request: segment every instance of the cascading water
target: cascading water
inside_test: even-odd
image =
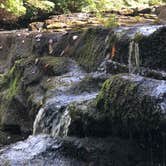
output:
[[[33,130],[33,134],[41,133],[50,134],[54,137],[59,136],[67,136],[68,130],[68,128],[70,124],[71,119],[69,115],[67,110],[64,108],[60,106],[55,106],[57,107],[52,110],[48,110],[43,108],[40,109],[38,114],[35,120]],[[42,121],[45,121],[45,124],[42,123]],[[48,111],[49,111],[49,115],[47,115]],[[44,112],[47,111],[47,113]]]
[[[34,135],[42,133],[51,135],[54,137],[59,136],[64,137],[62,136],[67,136],[68,130],[71,120],[68,109],[67,108],[68,105],[74,102],[81,102],[93,99],[97,96],[98,92],[94,92],[88,93],[90,92],[84,92],[80,94],[74,93],[70,90],[72,86],[72,85],[77,84],[86,76],[86,73],[79,68],[74,62],[71,63],[72,67],[70,72],[64,75],[56,77],[56,80],[61,80],[60,86],[57,87],[52,91],[43,107],[40,109],[38,113],[34,122],[33,129],[33,133]]]
[[[43,108],[40,109],[38,114],[36,117],[33,128],[33,134],[35,135],[41,133],[47,134],[51,134],[53,137],[60,136],[67,136],[68,130],[71,120],[67,106],[73,102],[81,102],[95,98],[97,96],[97,92],[94,92],[90,94],[86,93],[87,94],[84,93],[80,95],[68,95],[66,94],[56,97],[51,101]]]
[[[139,73],[140,71],[140,57],[139,48],[139,44],[136,42],[132,40],[129,44],[129,56],[128,61],[129,73]]]

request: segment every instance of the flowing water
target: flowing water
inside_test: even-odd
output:
[[[166,26],[164,25],[139,25],[141,24],[130,27],[121,27],[114,30],[114,32],[118,41],[119,40],[122,38],[125,38],[125,40],[129,40],[128,53],[128,72],[134,74],[140,74],[141,71],[140,66],[141,68],[141,58],[139,45],[139,41],[136,40],[138,40],[137,37],[139,38],[140,37],[141,39],[142,36],[147,37],[149,36],[158,30],[159,28],[164,27]]]
[[[36,116],[33,126],[33,135],[28,140],[24,141],[3,149],[0,152],[0,164],[3,163],[15,166],[19,163],[19,165],[28,165],[27,163],[25,164],[24,161],[28,161],[33,159],[37,156],[43,155],[42,161],[44,161],[46,156],[46,160],[50,159],[49,164],[55,165],[55,163],[60,166],[75,165],[85,165],[79,159],[76,162],[75,159],[71,161],[71,158],[65,157],[57,152],[55,156],[52,156],[52,152],[58,151],[62,144],[62,142],[55,139],[53,140],[50,136],[55,138],[68,136],[68,130],[71,123],[71,116],[68,107],[73,103],[81,103],[95,99],[98,94],[99,88],[93,88],[89,91],[85,90],[81,91],[73,91],[73,86],[79,85],[86,77],[99,77],[106,74],[107,66],[107,59],[100,64],[97,72],[91,73],[87,73],[81,68],[77,64],[74,60],[70,60],[70,70],[66,73],[60,76],[55,76],[51,78],[54,82],[54,86],[47,90],[43,104]],[[138,42],[134,40],[135,36],[139,33],[147,37],[152,34],[163,25],[152,26],[152,25],[137,25],[133,27],[121,27],[114,30],[118,40],[122,37],[127,35],[129,39],[128,58],[128,72],[132,74],[140,74],[141,58],[139,44]],[[165,82],[161,80],[161,84],[155,88],[151,95],[152,98],[157,97],[164,96],[163,92],[165,92],[166,90]],[[149,166],[165,166],[165,134],[163,137],[163,144],[162,163],[154,165],[153,160]],[[77,150],[81,150],[81,156],[82,156],[92,150],[85,147],[82,152],[82,147],[80,143]],[[166,110],[166,101],[163,101],[160,106],[161,106],[161,110]],[[135,76],[134,80],[139,82],[140,77]],[[150,152],[150,158],[153,154],[153,152]],[[45,164],[44,162],[39,164],[44,166]],[[49,50],[53,51],[51,46]],[[89,166],[94,164],[88,163]],[[54,164],[50,162],[54,160]],[[37,164],[37,159],[34,160]],[[35,164],[35,163],[28,163],[31,164]],[[51,136],[44,135],[46,134]],[[97,144],[101,142],[99,141]]]
[[[129,73],[134,73],[132,74],[136,73],[139,73],[140,71],[140,57],[139,48],[139,44],[134,41],[131,41],[129,45],[129,54],[128,63]]]
[[[97,96],[98,92],[94,92],[88,93],[89,92],[84,92],[81,94],[74,93],[69,89],[74,85],[79,84],[79,82],[83,79],[84,79],[87,74],[79,68],[76,64],[76,63],[72,62],[71,65],[72,66],[71,71],[64,75],[60,76],[57,77],[56,80],[60,80],[61,83],[62,84],[51,91],[50,98],[49,96],[44,104],[44,105],[39,111],[34,122],[33,129],[33,134],[35,135],[40,133],[49,134],[53,136],[53,137],[60,136],[67,136],[68,130],[68,128],[70,124],[71,119],[68,111],[67,106],[74,102],[81,102],[93,99]]]

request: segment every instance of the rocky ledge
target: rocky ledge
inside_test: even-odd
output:
[[[23,139],[31,134],[48,134],[51,136],[34,136],[23,142],[17,143],[2,149],[0,156],[0,163],[12,165],[16,164],[15,157],[20,164],[43,163],[45,159],[47,164],[55,164],[72,165],[73,163],[81,165],[86,163],[93,165],[97,162],[101,162],[101,165],[107,165],[107,163],[115,162],[117,166],[126,165],[132,165],[149,163],[160,164],[164,162],[165,144],[165,138],[166,84],[165,80],[166,76],[166,65],[165,61],[166,47],[165,36],[166,27],[163,25],[154,26],[150,25],[138,26],[131,27],[124,27],[112,29],[108,28],[91,28],[87,30],[66,33],[48,32],[34,32],[24,31],[2,32],[0,34],[1,41],[0,46],[0,116],[1,144],[8,144],[16,140]],[[134,148],[134,157],[124,153],[122,150],[126,150],[124,140],[130,143],[129,148]],[[117,152],[110,154],[113,145],[119,139],[121,139],[122,149],[115,149]],[[138,152],[135,145],[130,144],[133,141],[140,147],[138,148],[148,155]],[[35,147],[34,153],[28,154],[33,148],[31,147]],[[114,140],[105,137],[120,137]],[[22,152],[24,157],[18,158]],[[137,160],[137,156],[141,156],[141,159]],[[78,141],[80,146],[74,144]],[[94,147],[94,151],[88,151],[92,148]],[[66,138],[69,136],[78,138]],[[69,146],[72,151],[68,152]],[[155,156],[152,161],[151,159],[154,154]],[[102,156],[101,161],[97,160]],[[98,147],[98,143],[103,145]],[[142,155],[146,157],[142,160]],[[38,142],[40,146],[38,150]],[[112,154],[113,158],[109,158]],[[122,157],[121,162],[118,161]]]

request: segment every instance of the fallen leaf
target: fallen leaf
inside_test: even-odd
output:
[[[115,55],[116,50],[115,45],[113,45],[111,53],[111,57],[112,59]]]

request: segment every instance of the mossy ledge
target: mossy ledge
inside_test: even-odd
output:
[[[68,108],[71,119],[71,123],[69,127],[69,135],[82,137],[89,136],[98,136],[103,137],[110,136],[119,136],[123,138],[137,138],[135,139],[149,138],[149,135],[153,135],[156,139],[160,139],[162,134],[166,132],[165,127],[166,129],[165,110],[163,104],[166,98],[165,99],[166,81],[160,81],[139,76],[136,75],[120,74],[113,76],[109,79],[104,82],[102,87],[98,95],[94,100],[81,103],[75,103],[71,104]],[[159,91],[161,87],[162,91]]]
[[[70,60],[66,57],[56,57],[50,56],[36,57],[34,54],[26,58],[21,58],[14,61],[9,70],[5,73],[1,75],[0,80],[0,130],[4,133],[6,132],[12,135],[18,135],[20,140],[20,135],[27,136],[32,133],[33,123],[37,113],[43,102],[46,90],[48,90],[50,85],[47,80],[51,79],[52,77],[62,75],[69,71],[69,66]],[[42,87],[45,86],[45,89]],[[1,144],[1,138],[0,141]]]
[[[162,103],[165,99],[164,95],[165,91],[159,91],[161,84],[161,82],[156,80],[144,78],[144,77],[133,75],[123,75],[119,74],[121,75],[116,75],[107,80],[106,80],[95,101],[97,110],[103,114],[105,113],[109,115],[110,122],[115,133],[135,134],[155,132],[166,132],[163,126],[165,123],[165,119],[163,114],[164,110],[163,111]],[[162,86],[166,86],[166,82],[163,81]]]
[[[21,134],[25,135],[30,133],[32,129],[33,120],[31,116],[30,118],[29,112],[32,106],[36,108],[36,105],[33,105],[31,100],[28,100],[28,99],[30,95],[27,90],[27,86],[34,82],[38,82],[36,81],[40,78],[37,75],[35,80],[34,75],[33,77],[29,75],[27,75],[28,71],[26,71],[34,59],[35,58],[31,57],[27,59],[20,59],[14,62],[13,66],[7,72],[2,75],[1,79],[0,90],[2,98],[1,97],[0,104],[1,102],[0,111],[0,123],[1,127],[0,129],[6,132],[8,132],[12,134]],[[31,79],[26,79],[29,78]]]

